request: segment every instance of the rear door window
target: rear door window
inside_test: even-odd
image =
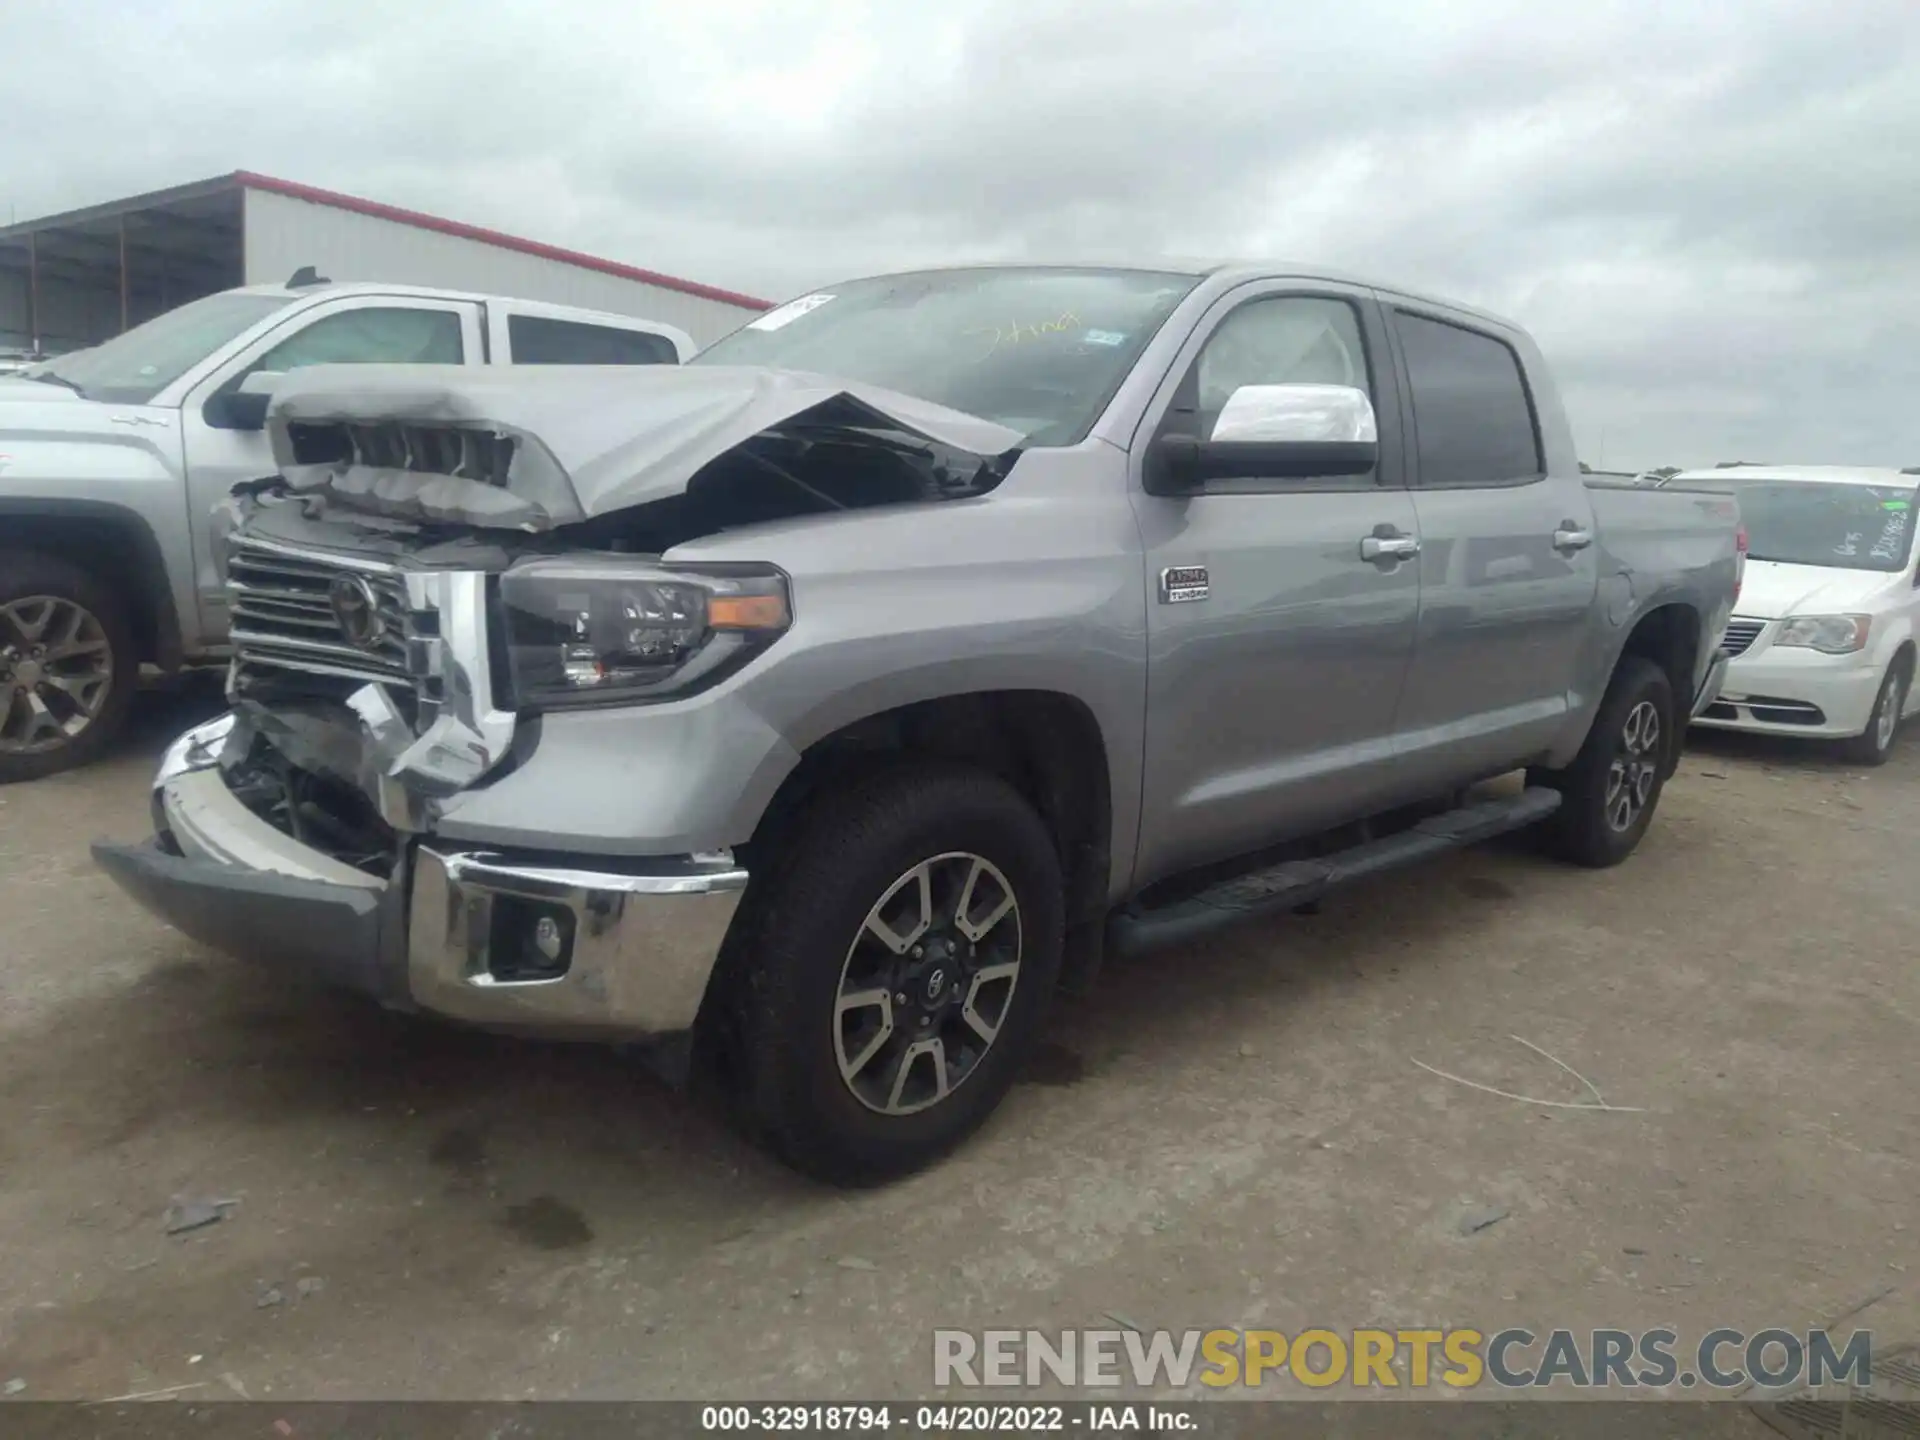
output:
[[[649,332],[515,313],[508,318],[508,336],[513,364],[583,365],[621,365],[678,364],[679,356],[671,339]]]
[[[1416,431],[1420,486],[1429,487],[1485,486],[1524,483],[1545,474],[1533,409],[1515,351],[1500,339],[1460,326],[1401,311],[1393,315],[1409,375]]]

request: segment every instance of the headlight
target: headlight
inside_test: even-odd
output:
[[[785,576],[768,568],[721,566],[684,569],[612,556],[529,561],[506,572],[499,580],[508,668],[516,706],[534,708],[630,703],[685,693],[740,665],[783,633],[791,622],[791,609]]]
[[[1867,643],[1872,617],[1867,615],[1795,617],[1784,621],[1774,642],[1775,646],[1809,648],[1830,654],[1845,654],[1860,651]]]

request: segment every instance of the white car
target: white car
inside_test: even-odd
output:
[[[1920,475],[1908,471],[1826,466],[1790,467],[1739,465],[1675,475],[1667,484],[1675,488],[1727,490],[1738,499],[1750,546],[1744,580],[1723,644],[1732,657],[1719,700],[1693,722],[1702,726],[1840,741],[1842,752],[1859,764],[1878,765],[1887,759],[1902,719],[1914,708],[1915,647],[1920,611],[1914,530],[1920,511]]]

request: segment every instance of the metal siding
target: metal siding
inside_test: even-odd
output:
[[[758,312],[541,257],[250,188],[245,195],[245,283],[281,283],[305,264],[331,280],[412,284],[573,305],[664,322],[685,330],[702,347],[738,327]]]
[[[50,354],[86,347],[118,333],[120,312],[117,288],[108,288],[71,277],[40,276],[37,298],[38,336],[28,336],[27,278],[24,272],[17,275],[0,275],[0,346],[25,347],[35,339]]]
[[[31,342],[28,333],[27,275],[23,272],[0,271],[0,346],[24,348]]]

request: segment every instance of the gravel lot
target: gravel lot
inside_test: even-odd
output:
[[[92,870],[87,841],[145,832],[146,777],[163,740],[218,705],[208,688],[147,698],[136,739],[111,764],[0,793],[0,1379],[24,1380],[27,1398],[99,1397],[196,1383],[188,1398],[884,1396],[927,1389],[933,1326],[1036,1326],[1387,1325],[1805,1327],[1850,1311],[1883,1348],[1920,1338],[1920,904],[1920,736],[1876,774],[1795,747],[1696,739],[1638,857],[1612,873],[1559,869],[1516,846],[1482,849],[1334,900],[1321,912],[1116,969],[1093,1002],[1057,1009],[1046,1051],[982,1137],[940,1169],[876,1194],[833,1194],[790,1176],[612,1052],[499,1041],[284,987],[166,931]],[[1414,1061],[1526,1095],[1579,1101],[1580,1085],[1512,1036],[1551,1052],[1635,1114],[1558,1110],[1502,1099],[1434,1077]],[[176,1194],[238,1200],[222,1224],[170,1238],[162,1215]]]

